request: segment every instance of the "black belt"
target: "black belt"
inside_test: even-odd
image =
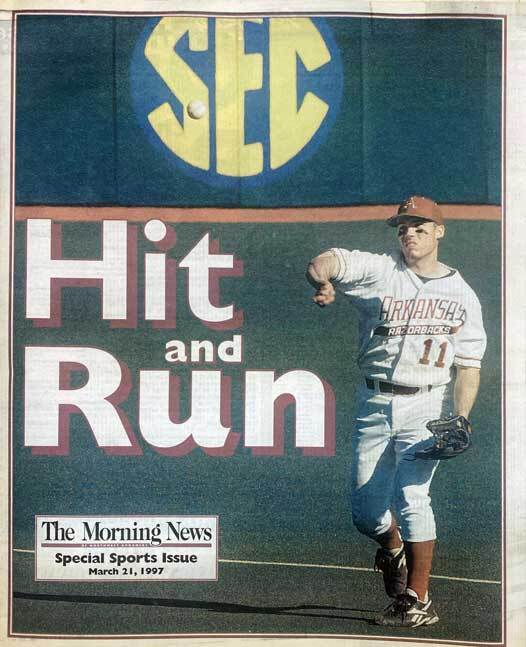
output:
[[[388,393],[396,395],[412,395],[421,392],[429,391],[432,389],[432,385],[427,385],[423,387],[414,387],[394,384],[382,381],[378,381],[378,390],[383,393]],[[369,389],[374,390],[375,388],[375,381],[366,377],[365,380],[366,384]]]

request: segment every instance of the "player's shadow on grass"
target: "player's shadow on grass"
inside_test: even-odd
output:
[[[217,613],[256,614],[291,616],[334,619],[341,620],[354,620],[369,623],[371,619],[367,617],[352,615],[348,615],[348,612],[358,612],[364,614],[376,613],[372,610],[324,605],[307,605],[266,607],[233,603],[165,598],[148,598],[125,596],[104,596],[86,595],[44,594],[21,592],[14,592],[13,596],[18,599],[35,600],[54,602],[66,602],[75,603],[133,605],[206,610]],[[344,612],[345,616],[326,613],[308,613],[309,610]]]

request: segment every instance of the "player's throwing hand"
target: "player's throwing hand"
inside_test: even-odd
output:
[[[329,251],[318,256],[309,263],[307,270],[306,276],[311,285],[316,288],[316,292],[312,300],[321,307],[331,304],[335,299],[335,289],[330,279],[334,278],[338,274],[339,262],[333,253]]]
[[[321,307],[328,305],[335,301],[335,291],[333,285],[329,282],[323,282],[319,287],[316,293],[313,298],[314,302]]]

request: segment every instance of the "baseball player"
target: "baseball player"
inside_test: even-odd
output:
[[[439,459],[452,457],[470,445],[470,441],[461,447],[452,441],[454,430],[449,430],[435,441],[433,424],[451,421],[468,438],[471,430],[468,419],[478,391],[480,367],[486,344],[479,300],[457,270],[438,261],[439,244],[445,233],[444,219],[439,206],[428,198],[413,196],[403,202],[386,224],[397,228],[399,248],[396,253],[380,255],[356,250],[333,248],[314,258],[308,266],[307,278],[316,289],[314,300],[320,307],[334,302],[336,286],[357,307],[360,316],[358,365],[363,376],[359,382],[356,427],[352,438],[351,485],[352,518],[357,529],[379,543],[374,570],[382,571],[386,592],[393,600],[375,620],[377,624],[406,627],[435,624],[439,619],[427,591],[436,535],[433,512],[430,504],[429,487]]]

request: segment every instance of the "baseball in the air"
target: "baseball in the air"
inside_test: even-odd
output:
[[[187,106],[187,111],[189,116],[194,119],[200,119],[204,116],[206,112],[206,108],[204,104],[199,100],[191,100]]]

